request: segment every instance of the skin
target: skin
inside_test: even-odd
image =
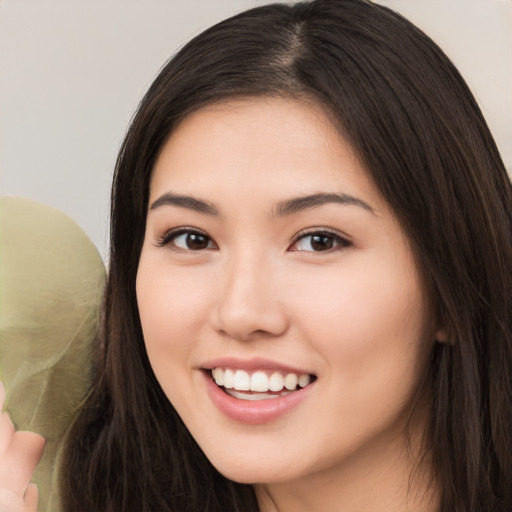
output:
[[[442,335],[433,324],[416,265],[404,233],[358,159],[317,104],[277,98],[233,101],[204,108],[186,118],[164,144],[153,172],[150,187],[150,206],[167,193],[196,197],[216,207],[217,216],[183,206],[164,204],[148,210],[146,233],[137,276],[137,297],[148,356],[164,391],[213,465],[231,480],[254,484],[262,511],[369,511],[435,510],[435,495],[427,493],[428,458],[412,481],[408,480],[419,453],[426,412],[420,408],[411,425],[410,450],[405,449],[404,430],[434,338]],[[285,415],[264,424],[251,425],[228,418],[212,402],[205,390],[204,363],[220,356],[244,360],[261,357],[306,370],[317,377],[306,398]],[[353,204],[327,203],[280,215],[275,212],[283,201],[318,193],[351,195]],[[191,250],[186,234],[163,240],[170,230],[186,227],[202,232],[207,247]],[[332,248],[319,251],[309,235],[313,232],[330,232]]]
[[[37,509],[38,495],[37,487],[29,483],[31,476],[39,461],[44,447],[44,439],[39,435],[29,432],[16,432],[13,424],[7,412],[2,412],[5,399],[5,389],[3,383],[0,383],[0,512],[32,512]]]

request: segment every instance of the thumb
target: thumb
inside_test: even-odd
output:
[[[25,506],[27,511],[31,511],[37,512],[37,507],[39,495],[37,486],[33,483],[30,483],[27,488],[24,498]]]
[[[37,465],[41,457],[45,443],[44,438],[36,434],[29,432],[15,432],[9,445],[0,458],[0,488],[11,490],[20,496],[24,495],[33,472]]]

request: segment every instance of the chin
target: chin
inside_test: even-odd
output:
[[[278,461],[272,457],[254,457],[258,460],[249,460],[245,457],[240,456],[236,461],[230,456],[228,460],[225,457],[215,458],[208,457],[213,466],[225,477],[235,482],[243,484],[274,484],[292,480],[299,477],[298,471],[289,460],[283,461]]]

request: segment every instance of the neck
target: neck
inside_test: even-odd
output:
[[[336,467],[288,482],[265,485],[257,485],[255,488],[261,512],[304,512],[314,510],[318,512],[330,512],[334,510],[346,512],[367,512],[372,509],[381,512],[436,512],[439,508],[438,493],[431,477],[432,471],[430,456],[422,457],[421,443],[419,439],[412,439],[408,443],[402,438],[378,450],[374,447],[363,454],[356,454]]]

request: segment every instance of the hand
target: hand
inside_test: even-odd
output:
[[[41,457],[45,441],[41,436],[30,432],[16,432],[8,413],[2,412],[5,399],[5,388],[0,381],[0,512],[35,512],[37,508],[38,494],[36,486],[28,483]]]

